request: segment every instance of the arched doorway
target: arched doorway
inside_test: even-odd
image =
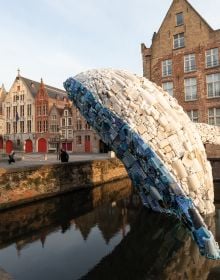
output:
[[[28,138],[25,142],[25,153],[29,153],[33,152],[33,144],[31,140],[29,139]]]
[[[11,140],[7,140],[6,143],[6,153],[9,154],[10,154],[13,149],[13,142]]]
[[[47,144],[46,139],[42,138],[41,137],[38,141],[38,152],[45,153],[47,152]]]

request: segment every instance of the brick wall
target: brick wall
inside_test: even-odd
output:
[[[208,122],[208,108],[212,108],[215,107],[220,108],[220,98],[207,99],[206,78],[206,74],[220,73],[220,66],[210,68],[206,68],[205,61],[205,51],[212,48],[219,48],[219,54],[220,52],[220,32],[212,29],[187,1],[183,0],[174,0],[158,32],[154,34],[151,47],[147,49],[143,43],[141,46],[143,61],[143,72],[144,76],[161,86],[163,82],[173,82],[174,90],[174,96],[185,111],[195,110],[199,110],[199,122]],[[184,84],[184,78],[197,78],[197,89],[198,99],[195,101],[185,101]],[[196,57],[196,71],[188,73],[184,73],[184,55],[194,53]],[[162,77],[162,61],[168,59],[172,59],[173,67],[171,76],[167,77]],[[185,43],[185,47],[177,49],[173,49],[173,35],[184,32]],[[176,14],[183,11],[184,20],[184,24],[179,26],[176,25]]]
[[[123,164],[116,158],[115,159],[103,160],[97,160],[88,162],[59,164],[38,166],[9,169],[11,170],[0,169],[0,209],[4,209],[10,207],[27,202],[37,200],[48,196],[52,196],[69,191],[85,187],[90,187],[126,177],[128,176]]]

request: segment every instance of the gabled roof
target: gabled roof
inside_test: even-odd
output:
[[[21,76],[19,76],[15,79],[21,79],[25,84],[30,91],[33,97],[35,97],[40,87],[40,82],[37,82]],[[65,97],[67,98],[67,93],[63,90],[57,88],[44,84],[45,89],[46,89],[48,94],[50,98],[56,99],[58,97],[62,99]]]
[[[207,22],[198,12],[189,2],[190,1],[184,0],[179,0],[181,1],[185,1],[185,2],[201,19],[207,26],[211,31],[215,31],[213,29]],[[157,33],[159,33],[161,28],[163,25],[165,20],[169,14],[172,9],[174,4],[175,4],[176,0],[173,0],[173,1],[170,6],[161,24]]]
[[[55,109],[59,115],[60,117],[62,115],[63,109],[59,107],[57,107],[55,103],[54,103],[50,109],[49,114],[50,115],[53,109]]]

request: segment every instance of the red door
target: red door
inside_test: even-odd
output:
[[[91,148],[90,137],[91,136],[87,135],[85,137],[85,152],[91,152]]]
[[[25,146],[25,151],[26,153],[30,153],[33,152],[33,145],[31,140],[29,138],[27,141],[26,139]]]
[[[62,149],[66,151],[72,151],[72,142],[64,142],[66,143],[62,143]]]
[[[13,149],[13,142],[11,140],[7,140],[6,143],[6,153],[9,154],[10,154]]]
[[[67,151],[72,151],[72,142],[68,142],[67,145]]]
[[[44,138],[40,138],[38,141],[38,152],[45,153],[47,152],[47,143],[45,139]]]

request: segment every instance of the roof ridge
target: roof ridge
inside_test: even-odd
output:
[[[49,88],[57,91],[61,91],[66,92],[65,90],[57,88],[58,87],[54,87],[47,84],[44,84],[46,88]],[[35,80],[27,78],[23,76],[18,77],[26,80],[27,80],[31,82],[33,82],[40,85],[40,82],[35,81]]]

